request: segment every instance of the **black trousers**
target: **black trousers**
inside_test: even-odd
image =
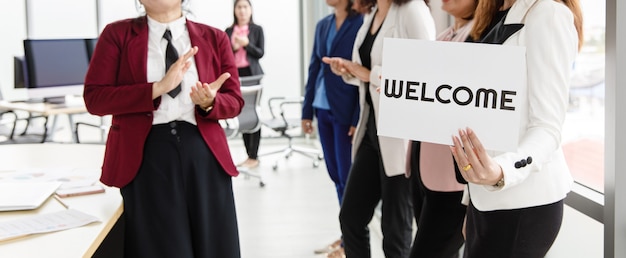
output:
[[[142,164],[137,175],[131,183],[121,189],[124,202],[125,236],[125,257],[139,258],[144,257],[190,257],[240,258],[238,230],[231,179],[219,165],[195,126],[186,122],[172,122],[153,126],[145,143]]]
[[[462,234],[462,227],[467,207],[461,203],[463,191],[447,192],[432,191],[425,186],[421,179],[420,168],[420,142],[413,141],[411,151],[411,175],[413,199],[414,216],[417,224],[417,232],[415,236],[410,256],[411,258],[430,257],[445,258],[458,257],[459,251],[464,242]]]
[[[470,203],[467,213],[466,233],[467,237],[464,252],[464,257],[479,258],[498,258],[502,257],[513,258],[540,258],[545,256],[556,239],[562,223],[563,213],[563,200],[551,204],[526,208],[509,210],[502,210],[482,212],[478,210]]]
[[[253,133],[242,133],[242,136],[247,154],[250,159],[257,159],[258,157],[258,152],[260,144],[261,134],[261,129],[259,128],[260,129]]]
[[[387,177],[383,167],[373,111],[372,109],[368,121],[366,134],[356,154],[349,174],[339,215],[346,256],[350,258],[364,258],[371,257],[369,230],[368,225],[374,214],[377,205],[382,199],[382,209],[381,228],[383,235],[383,249],[386,258],[408,257],[410,249],[412,236],[412,213],[410,197],[410,181],[403,175]]]

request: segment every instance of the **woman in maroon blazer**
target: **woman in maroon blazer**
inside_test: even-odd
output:
[[[238,173],[231,158],[225,134],[217,120],[238,116],[244,103],[239,88],[236,68],[228,37],[223,31],[187,20],[182,13],[182,0],[140,0],[146,11],[146,16],[115,22],[108,25],[100,36],[85,79],[84,99],[89,113],[100,116],[112,115],[112,123],[107,141],[101,180],[106,185],[119,187],[124,201],[125,237],[125,257],[240,257],[239,240],[231,177]]]

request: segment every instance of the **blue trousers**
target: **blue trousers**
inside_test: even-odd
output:
[[[335,185],[340,206],[342,202],[344,190],[347,180],[351,164],[351,146],[352,148],[351,138],[348,134],[350,127],[349,122],[348,125],[336,120],[331,111],[322,109],[317,109],[315,110],[318,121],[318,132],[324,155],[325,162],[328,173]]]

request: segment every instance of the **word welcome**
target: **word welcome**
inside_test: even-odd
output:
[[[449,104],[453,102],[458,105],[463,106],[467,106],[474,102],[474,106],[479,108],[496,109],[514,111],[513,100],[511,96],[515,96],[518,92],[507,90],[502,90],[498,93],[495,89],[478,88],[475,92],[471,89],[465,86],[454,87],[447,84],[439,85],[434,92],[434,96],[427,96],[427,82],[419,82],[398,80],[392,79],[393,80],[385,79],[384,84],[384,93],[386,97],[399,99],[403,97],[408,100],[414,100],[428,102],[438,102],[444,104]],[[452,99],[445,97],[451,95]],[[421,87],[421,90],[417,89]]]

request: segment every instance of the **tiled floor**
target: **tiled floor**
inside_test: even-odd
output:
[[[260,166],[252,172],[261,174],[266,185],[260,188],[258,179],[241,175],[233,179],[239,224],[242,258],[319,258],[325,255],[314,255],[313,250],[329,244],[340,236],[338,217],[339,208],[333,183],[328,177],[323,161],[317,168],[313,167],[312,160],[295,153],[287,160],[280,154],[261,157]],[[603,225],[570,208],[566,207],[564,220],[560,235],[547,257],[553,258],[578,257],[602,257]],[[376,217],[370,225],[372,242],[372,258],[384,258],[381,246],[381,235]],[[264,153],[283,148],[288,141],[280,138],[262,138],[260,153]],[[246,158],[241,137],[235,137],[229,141],[233,157],[236,163]],[[59,128],[53,138],[56,142],[71,142],[71,136],[65,122],[61,120]],[[99,132],[93,128],[91,132],[87,129],[83,138],[87,141],[99,141]],[[317,147],[315,139],[296,138],[294,144]],[[278,165],[276,171],[272,168],[276,160]],[[266,131],[263,135],[271,133]]]
[[[259,188],[259,180],[252,177],[241,176],[234,179],[234,188],[238,215],[242,253],[242,257],[266,258],[291,258],[324,257],[324,255],[314,255],[313,250],[331,243],[340,236],[338,217],[339,207],[334,185],[328,176],[323,162],[315,169],[310,158],[294,153],[288,160],[281,154],[260,157],[261,162],[259,167],[253,171],[261,174],[266,185]],[[263,139],[260,151],[262,153],[283,148],[286,141],[282,139]],[[231,139],[231,144],[233,155],[236,162],[246,158],[241,139]],[[372,222],[373,257],[383,257],[380,247],[380,234],[376,227]],[[305,145],[312,147],[313,140],[297,139],[294,142],[300,146]],[[278,161],[277,171],[271,167]]]

